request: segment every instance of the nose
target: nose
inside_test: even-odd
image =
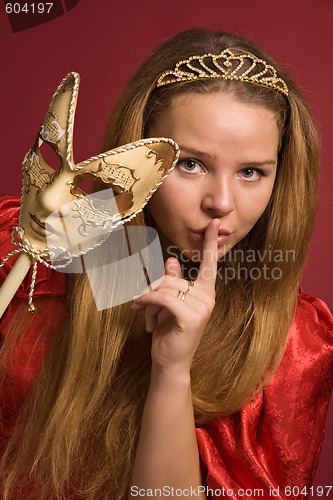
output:
[[[56,175],[54,179],[52,184],[47,185],[39,192],[38,196],[38,200],[41,207],[45,215],[45,216],[57,210],[67,203],[73,200],[73,197],[70,193],[70,187],[68,184],[69,179],[65,173],[61,173]]]
[[[218,178],[214,177],[210,179],[210,181],[207,185],[202,201],[202,209],[214,217],[220,217],[228,214],[235,210],[235,206],[234,191],[232,179],[225,176]]]

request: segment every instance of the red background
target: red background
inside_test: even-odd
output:
[[[313,243],[302,281],[303,290],[324,300],[333,307],[332,277],[333,233],[331,219],[333,182],[331,141],[333,136],[332,101],[332,87],[333,75],[331,54],[333,38],[332,24],[333,4],[331,0],[280,0],[276,2],[264,0],[168,0],[164,2],[151,0],[113,2],[109,0],[80,0],[73,9],[54,20],[23,31],[13,33],[3,4],[0,4],[0,60],[1,132],[0,136],[1,166],[0,194],[20,194],[21,174],[20,167],[24,154],[32,145],[53,93],[63,76],[74,70],[80,73],[82,79],[77,113],[74,146],[75,161],[78,162],[96,154],[113,104],[126,81],[146,55],[162,41],[180,30],[195,26],[202,26],[229,31],[251,38],[284,64],[304,91],[316,115],[322,138],[322,166],[319,210]],[[316,477],[316,485],[332,484],[331,450],[333,446],[333,405],[332,403],[322,457]],[[65,11],[67,5],[62,2]]]

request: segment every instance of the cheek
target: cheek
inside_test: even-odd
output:
[[[265,210],[270,200],[273,186],[269,186],[268,189],[263,189],[262,191],[256,192],[256,194],[252,196],[243,196],[239,202],[238,206],[239,208],[239,212],[244,222],[248,222],[248,224],[254,225],[261,216]]]

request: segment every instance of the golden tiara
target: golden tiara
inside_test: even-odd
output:
[[[278,76],[275,68],[264,60],[258,58],[252,54],[238,49],[233,49],[227,48],[217,55],[208,54],[192,56],[185,60],[179,61],[172,70],[167,70],[160,75],[157,81],[157,87],[179,82],[210,78],[220,78],[228,80],[238,80],[255,84],[271,88],[287,96],[289,92],[286,82]],[[235,50],[240,53],[235,54]]]

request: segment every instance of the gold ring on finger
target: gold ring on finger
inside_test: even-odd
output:
[[[188,292],[189,291],[184,292],[180,290],[180,292],[179,290],[176,296],[176,298],[178,298],[183,301],[184,301]]]
[[[190,280],[186,283],[188,283],[188,288],[186,292],[187,294],[190,290],[194,285],[194,281]]]

